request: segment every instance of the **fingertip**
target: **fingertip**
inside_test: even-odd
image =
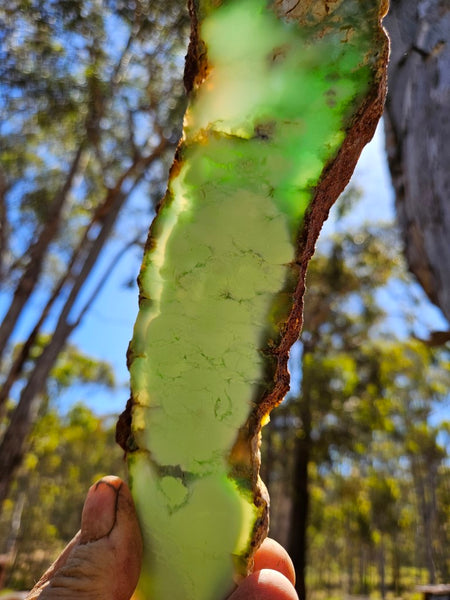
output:
[[[270,538],[266,538],[254,556],[254,572],[264,569],[269,569],[277,571],[283,575],[290,581],[292,585],[295,585],[296,578],[294,566],[290,557],[286,550],[277,542]]]
[[[100,539],[108,535],[112,530],[116,522],[116,518],[117,500],[120,488],[116,481],[110,481],[106,477],[93,484],[87,494],[83,509],[81,523],[81,543],[89,543]]]
[[[278,571],[270,569],[263,569],[254,572],[243,580],[234,593],[230,596],[229,600],[298,600],[298,596],[290,580]]]
[[[111,543],[114,548],[114,553],[116,557],[116,586],[114,600],[124,598],[128,600],[131,596],[136,586],[140,574],[143,546],[141,533],[135,508],[131,493],[127,485],[120,480],[121,484],[118,489],[117,497],[116,516],[116,525],[111,536]],[[119,485],[118,482],[113,482],[113,485]]]
[[[89,490],[83,510],[80,544],[88,544],[92,542],[99,544],[98,556],[102,555],[105,568],[110,572],[104,575],[112,579],[104,582],[105,589],[112,584],[115,592],[109,596],[115,600],[128,600],[136,586],[140,573],[142,554],[142,538],[132,496],[129,488],[123,480],[115,476],[106,476],[95,483]],[[113,579],[110,573],[114,573]]]
[[[105,476],[90,487],[83,508],[81,523],[81,543],[86,543],[100,539],[109,535],[114,528],[118,526],[118,520],[125,518],[129,522],[133,522],[137,521],[134,504],[130,490],[126,483],[120,478],[116,476]]]
[[[112,475],[107,475],[109,476],[105,476],[95,483],[93,487],[97,486],[102,482],[107,484],[113,487],[117,490],[118,490],[123,486],[127,488],[128,487],[126,484],[120,477]]]

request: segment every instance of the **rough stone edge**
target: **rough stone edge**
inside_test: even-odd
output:
[[[348,126],[346,136],[338,153],[324,168],[315,190],[314,197],[306,213],[297,248],[296,264],[299,268],[299,278],[293,297],[292,309],[288,318],[278,346],[270,351],[276,358],[277,363],[272,390],[264,395],[254,408],[245,425],[241,428],[231,454],[231,463],[245,469],[247,476],[251,478],[254,495],[254,504],[262,514],[255,526],[248,557],[248,568],[251,572],[253,555],[267,535],[269,523],[269,498],[265,485],[259,476],[261,433],[262,424],[273,409],[281,403],[289,389],[290,376],[288,370],[288,362],[290,349],[300,335],[303,322],[303,303],[307,266],[314,253],[317,239],[332,206],[348,183],[361,153],[366,144],[372,139],[383,110],[387,88],[387,67],[389,56],[389,40],[385,30],[382,26],[382,21],[387,12],[387,2],[380,0],[378,39],[373,41],[379,44],[380,50],[377,63],[373,68],[373,83],[361,105],[354,114]],[[246,456],[251,460],[247,465],[242,464]]]

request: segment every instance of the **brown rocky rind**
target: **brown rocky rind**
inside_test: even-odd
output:
[[[257,507],[264,507],[263,516],[255,525],[249,556],[249,565],[252,556],[267,535],[269,523],[269,498],[266,487],[259,477],[260,461],[261,428],[269,413],[280,404],[290,388],[290,377],[288,369],[289,350],[301,333],[303,318],[303,303],[307,266],[314,253],[317,239],[332,206],[347,185],[350,179],[363,148],[372,138],[382,114],[387,90],[387,67],[389,56],[389,40],[381,23],[388,10],[388,2],[382,2],[379,11],[379,22],[378,39],[374,40],[374,45],[380,48],[376,63],[373,68],[373,83],[367,95],[349,123],[345,139],[338,153],[325,167],[314,193],[313,199],[305,216],[303,227],[299,235],[296,262],[299,270],[297,286],[292,298],[292,308],[278,344],[275,348],[265,349],[277,359],[272,389],[262,396],[259,402],[255,404],[246,424],[240,430],[229,461],[233,466],[232,475],[251,477],[254,493],[254,502]]]

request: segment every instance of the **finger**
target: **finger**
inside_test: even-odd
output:
[[[42,591],[48,582],[54,575],[66,562],[74,547],[79,544],[79,540],[81,532],[79,531],[62,552],[56,560],[41,577],[26,597],[26,600],[33,600],[39,598]]]
[[[283,575],[277,571],[269,569],[262,569],[253,573],[245,578],[228,600],[298,600],[298,596],[291,582]]]
[[[128,487],[118,477],[106,477],[92,486],[88,493],[82,515],[82,527],[80,532],[34,588],[26,600],[54,600],[59,599],[70,600],[129,600],[139,577],[142,548],[141,537],[133,502]]]
[[[97,561],[101,561],[101,568],[102,577],[97,576],[97,581],[101,590],[112,590],[104,596],[109,600],[129,600],[136,586],[140,571],[142,555],[142,539],[133,500],[128,486],[118,477],[108,476],[99,481],[90,489],[83,509],[80,541],[87,549],[92,541],[96,541],[96,553]],[[97,567],[98,574],[101,570]]]
[[[277,542],[270,538],[266,538],[255,554],[254,559],[254,572],[264,569],[272,569],[278,571],[282,574],[295,586],[296,579],[294,566],[290,557],[286,550]]]

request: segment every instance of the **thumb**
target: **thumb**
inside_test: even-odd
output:
[[[142,540],[131,494],[125,483],[117,477],[110,476],[102,479],[90,488],[83,508],[81,529],[54,563],[42,577],[25,600],[129,600],[135,588],[139,576],[142,552]]]

